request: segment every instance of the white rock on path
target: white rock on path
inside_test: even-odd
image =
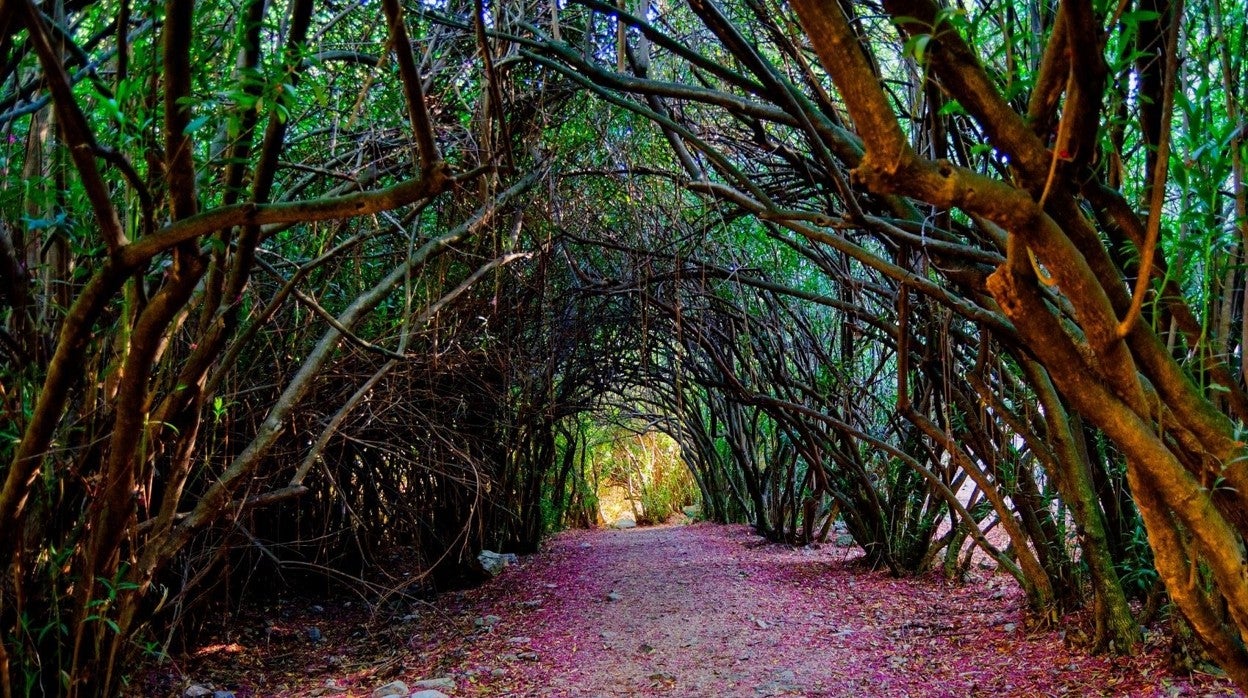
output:
[[[487,550],[482,550],[477,557],[477,559],[481,567],[490,577],[494,577],[501,573],[507,566],[518,563],[518,557],[513,553],[506,553],[502,554]]]
[[[441,691],[437,690],[422,690],[411,694],[409,698],[449,698],[449,696]]]
[[[371,698],[387,698],[391,696],[409,696],[409,688],[406,683],[400,680],[397,680],[379,687],[372,692]]]
[[[449,677],[440,677],[416,681],[411,688],[426,690],[432,689],[437,690],[454,690],[457,685],[454,679]]]
[[[493,627],[502,621],[501,617],[496,615],[491,614],[479,617],[473,622],[476,627]]]

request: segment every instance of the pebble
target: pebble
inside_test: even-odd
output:
[[[336,680],[331,678],[326,680],[322,687],[315,689],[309,694],[312,696],[322,696],[343,694],[347,692],[347,688],[339,684]]]
[[[413,688],[418,689],[453,690],[457,687],[455,680],[449,677],[437,677],[418,681],[413,684]]]
[[[516,655],[517,659],[528,661],[538,661],[538,654],[535,652],[529,651],[527,652],[521,652]]]
[[[206,686],[200,685],[190,685],[183,693],[183,698],[235,698],[234,692],[226,690],[215,690]]]
[[[611,602],[617,602],[622,600],[623,596],[615,591],[613,591],[607,594],[606,599]]]
[[[323,640],[323,633],[316,627],[309,627],[305,629],[305,633],[308,639],[313,642],[319,642]]]
[[[449,696],[441,691],[432,689],[428,690],[423,690],[415,692],[410,695],[410,698],[449,698]]]
[[[371,694],[371,698],[386,698],[392,696],[408,696],[410,692],[406,683],[400,680],[396,680],[375,689]]]

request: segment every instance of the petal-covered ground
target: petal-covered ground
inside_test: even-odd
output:
[[[1180,676],[1168,669],[1168,641],[1157,633],[1149,636],[1147,652],[1132,658],[1089,656],[1057,632],[1029,632],[1021,609],[1021,596],[1010,577],[981,570],[969,584],[950,584],[935,576],[901,579],[865,570],[847,548],[796,549],[763,543],[748,527],[700,524],[617,531],[568,532],[552,539],[541,554],[524,559],[489,584],[388,619],[368,621],[368,613],[330,605],[316,611],[294,605],[272,611],[282,622],[266,625],[264,642],[243,632],[180,666],[192,678],[238,695],[369,695],[373,689],[392,680],[444,679],[441,689],[454,696],[883,696],[1176,696],[1239,695],[1225,680],[1206,675]]]

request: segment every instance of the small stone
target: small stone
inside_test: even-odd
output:
[[[521,608],[534,609],[542,607],[542,601],[539,599],[530,599],[532,600],[519,601],[516,605]]]
[[[214,691],[212,689],[202,685],[194,684],[184,690],[183,694],[183,698],[204,698],[213,695]]]
[[[768,628],[768,624],[764,620],[760,619],[756,619],[755,622],[758,628],[764,630]]]
[[[623,596],[617,592],[613,591],[607,594],[606,599],[611,602],[617,602],[622,600]]]
[[[517,659],[528,661],[538,661],[538,655],[536,652],[528,651],[526,652],[521,652],[516,655]]]
[[[1003,630],[1008,633],[1008,632],[1012,632],[1016,629],[1017,625],[1011,622],[1012,623],[1007,623],[1003,626]]]
[[[316,627],[309,627],[305,629],[305,633],[308,639],[313,642],[320,642],[324,639],[321,631]]]
[[[457,685],[454,679],[447,677],[437,677],[418,681],[413,684],[413,689],[454,690]]]
[[[341,655],[331,655],[326,658],[326,665],[330,668],[339,668],[343,666],[345,662],[345,657]]]
[[[578,546],[583,549],[587,549],[591,548],[591,544],[587,542],[583,542]]]
[[[406,683],[400,680],[396,680],[375,689],[371,694],[371,698],[386,698],[390,696],[408,696],[410,692]]]
[[[781,678],[762,684],[755,688],[756,695],[764,696],[777,696],[790,695],[796,688],[792,681]]]
[[[423,690],[412,693],[409,698],[449,698],[449,696],[441,691],[429,689],[431,690]]]
[[[638,647],[638,651],[644,654],[651,654],[655,652],[655,648],[647,643],[641,643]]]
[[[335,679],[331,678],[326,680],[323,686],[310,692],[310,696],[328,696],[346,693],[347,688],[341,685]]]
[[[212,698],[235,698],[234,692],[226,690],[217,690],[212,693]]]
[[[492,614],[479,617],[474,621],[474,625],[478,627],[492,627],[500,622],[501,622],[501,617]]]
[[[507,639],[507,644],[512,645],[527,645],[531,643],[531,638],[523,636],[516,636]]]
[[[638,527],[636,521],[631,517],[624,516],[617,520],[613,525],[614,528],[623,530],[624,529],[630,529]]]
[[[499,668],[494,668],[496,669],[491,670],[490,675],[494,678],[501,678],[506,676],[507,672],[503,669]]]
[[[323,606],[319,605],[312,605],[310,610],[315,613],[323,613],[325,610]]]
[[[477,557],[478,562],[482,570],[490,577],[494,577],[501,573],[506,566],[513,564],[517,559],[514,554],[502,554],[487,550],[482,550]]]
[[[846,534],[841,534],[836,537],[836,545],[839,547],[852,547],[855,545],[855,541],[852,535]]]

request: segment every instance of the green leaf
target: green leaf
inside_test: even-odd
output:
[[[919,63],[925,62],[926,50],[932,39],[931,34],[917,34],[908,38],[903,47],[903,53],[912,57]]]
[[[1159,12],[1151,10],[1135,10],[1123,14],[1120,19],[1123,24],[1129,26],[1134,26],[1144,22],[1153,21],[1157,19],[1161,16]]]
[[[194,133],[204,126],[210,119],[210,115],[204,114],[192,119],[187,125],[184,130],[185,134],[189,135]]]

